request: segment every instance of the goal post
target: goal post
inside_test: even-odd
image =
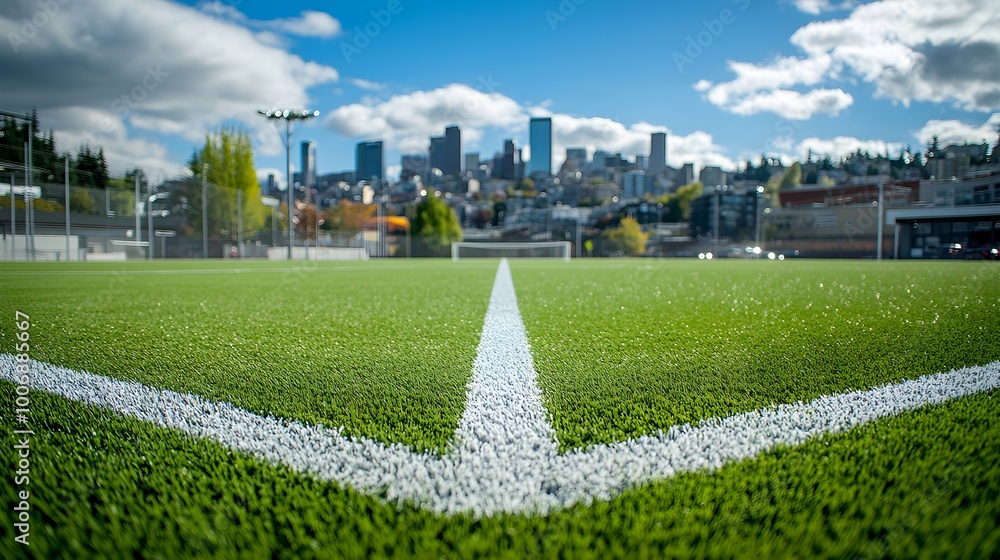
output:
[[[451,244],[452,261],[457,261],[463,258],[494,258],[498,257],[517,258],[555,258],[569,261],[571,253],[571,241],[549,241],[547,242],[455,242]]]

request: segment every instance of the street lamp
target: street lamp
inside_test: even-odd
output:
[[[762,218],[760,210],[760,198],[764,191],[765,190],[763,186],[757,186],[756,188],[755,221],[756,223],[755,248],[760,250],[754,252],[759,255],[762,252],[760,240],[761,234]]]
[[[287,258],[292,260],[292,249],[294,238],[294,233],[292,221],[293,207],[294,209],[292,182],[290,167],[291,137],[295,120],[304,120],[316,117],[320,114],[318,110],[311,111],[303,109],[299,110],[281,109],[273,108],[266,110],[257,110],[259,114],[278,123],[277,128],[284,133],[283,139],[286,149],[286,187],[288,211],[288,230],[289,240]]]
[[[149,250],[147,254],[147,259],[150,260],[153,258],[154,242],[153,216],[152,203],[158,200],[162,200],[168,197],[163,193],[158,194],[153,194],[148,197],[146,203],[146,211],[148,224],[149,238],[148,244]],[[138,229],[137,228],[137,236],[141,237]],[[167,215],[165,212],[163,215]]]

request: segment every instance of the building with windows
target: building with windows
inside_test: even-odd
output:
[[[666,133],[658,132],[651,134],[651,148],[646,170],[651,174],[658,174],[665,170],[667,165],[666,161],[667,151],[667,137]]]
[[[552,122],[550,117],[532,117],[529,124],[529,139],[531,158],[527,165],[527,175],[532,176],[537,174],[547,176],[552,174]]]
[[[313,141],[303,141],[300,146],[301,164],[301,170],[299,174],[299,180],[304,187],[311,188],[317,187],[316,153],[317,149],[317,144]]]
[[[383,146],[382,141],[363,141],[356,144],[355,165],[355,173],[359,181],[365,180],[374,183],[381,183],[384,179],[384,171]]]
[[[429,155],[430,167],[439,169],[444,177],[450,175],[456,176],[461,174],[462,157],[461,146],[461,134],[459,126],[450,126],[446,128],[444,136],[438,137],[431,137],[430,142]]]

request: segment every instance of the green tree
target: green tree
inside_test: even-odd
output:
[[[613,245],[615,249],[621,251],[627,255],[632,256],[640,254],[645,251],[646,241],[648,240],[649,234],[642,231],[638,222],[629,216],[621,219],[618,227],[604,232],[604,236]]]
[[[687,221],[690,216],[692,201],[700,197],[703,192],[703,185],[699,182],[695,182],[678,188],[674,193],[662,196],[656,199],[656,202],[664,204],[666,211],[666,215],[675,221]]]
[[[193,201],[188,218],[193,231],[200,233],[202,222],[201,196],[200,192],[202,178],[208,183],[207,194],[208,229],[210,235],[219,235],[225,237],[235,237],[237,230],[237,192],[242,192],[242,222],[244,237],[249,237],[262,229],[271,211],[261,202],[253,159],[252,145],[249,134],[241,130],[223,127],[206,136],[204,148],[192,155],[189,166],[195,178],[189,189],[188,199]]]
[[[94,200],[90,193],[86,190],[79,188],[75,188],[70,190],[70,208],[72,212],[83,214],[98,214],[98,210]]]
[[[786,169],[782,175],[778,185],[779,190],[793,189],[801,185],[802,181],[802,167],[799,162],[795,162]]]
[[[413,235],[423,240],[432,249],[440,250],[449,247],[452,242],[461,241],[462,233],[458,218],[452,208],[437,196],[429,195],[416,206],[415,216],[412,225]]]

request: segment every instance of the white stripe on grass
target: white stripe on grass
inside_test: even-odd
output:
[[[618,495],[627,488],[690,471],[717,469],[728,462],[751,458],[781,445],[795,445],[824,434],[841,432],[862,423],[1000,387],[1000,362],[941,373],[867,390],[822,397],[809,402],[785,405],[671,428],[668,432],[560,455],[537,385],[529,348],[506,260],[500,262],[468,393],[468,401],[449,453],[441,457],[428,453],[418,454],[402,444],[388,445],[365,438],[345,437],[336,430],[254,414],[229,404],[37,362],[33,363],[29,386],[195,436],[364,492],[384,496],[391,502],[411,502],[439,513],[468,512],[478,516],[507,512],[543,512]],[[15,357],[0,354],[0,377],[15,380]]]

